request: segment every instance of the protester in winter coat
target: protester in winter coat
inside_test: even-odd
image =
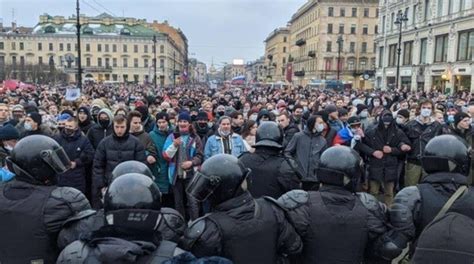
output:
[[[97,148],[102,139],[112,134],[113,130],[113,126],[112,125],[113,121],[113,117],[112,113],[109,109],[105,108],[104,108],[99,111],[97,116],[98,122],[98,123],[92,126],[89,130],[87,134],[87,136],[89,140],[94,148],[94,149],[98,149]]]
[[[224,116],[219,119],[218,124],[218,128],[215,135],[211,136],[206,143],[204,151],[204,158],[208,159],[214,155],[219,154],[230,154],[236,157],[243,153],[247,151],[244,141],[240,135],[232,132],[231,125],[231,117]]]
[[[80,130],[85,134],[86,136],[90,128],[92,128],[95,124],[95,123],[92,119],[92,117],[88,108],[84,106],[82,107],[80,107],[77,111],[77,116]]]
[[[143,145],[145,149],[146,157],[146,161],[148,165],[153,166],[156,162],[158,156],[157,155],[156,149],[152,140],[148,133],[143,130],[143,126],[141,123],[141,113],[137,111],[131,111],[128,115],[128,120],[130,128],[130,133],[138,139]]]

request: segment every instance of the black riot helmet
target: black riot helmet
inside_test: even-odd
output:
[[[14,172],[17,180],[28,182],[37,185],[52,185],[56,184],[57,174],[67,171],[70,167],[70,161],[65,151],[56,141],[49,137],[42,135],[32,135],[24,138],[19,141],[11,152],[11,156],[6,159],[10,171]]]
[[[283,138],[283,134],[281,129],[276,122],[270,121],[265,121],[261,122],[257,129],[256,136],[256,142],[255,147],[262,146],[281,148],[282,148]]]
[[[448,172],[459,173],[467,176],[469,173],[470,164],[469,149],[460,139],[453,135],[443,135],[432,138],[425,147],[421,160],[422,166],[427,173],[444,172]]]
[[[143,230],[156,230],[161,219],[160,213],[161,207],[161,193],[158,187],[150,177],[136,173],[130,173],[121,176],[112,181],[105,194],[104,199],[104,211],[107,224],[127,228],[131,228]]]
[[[250,171],[249,169],[245,169],[241,162],[234,156],[226,154],[218,154],[205,161],[202,165],[200,172],[197,172],[186,191],[189,194],[199,201],[203,201],[209,198],[216,205],[242,194],[245,190],[241,185],[246,179]]]
[[[149,177],[153,180],[155,178],[148,166],[141,162],[133,160],[129,160],[131,161],[126,161],[122,162],[116,166],[112,172],[112,181],[116,179],[118,177],[125,174],[132,173],[136,173],[145,175]]]
[[[331,185],[344,187],[350,191],[354,191],[357,184],[363,173],[362,160],[357,152],[350,148],[345,146],[335,146],[329,148],[323,152],[320,158],[320,162],[316,174],[321,183]]]

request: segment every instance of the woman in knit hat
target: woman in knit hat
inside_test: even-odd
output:
[[[471,119],[470,115],[464,112],[459,112],[454,115],[454,123],[451,124],[451,133],[456,136],[462,139],[462,140],[471,150],[473,147],[474,128],[471,125]],[[468,184],[473,184],[474,166],[473,162],[471,159],[471,167],[468,179]]]

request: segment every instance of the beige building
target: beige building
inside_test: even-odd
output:
[[[197,59],[192,58],[190,59],[189,60],[189,65],[188,63],[190,78],[191,82],[196,83],[205,83],[207,80],[207,68],[206,64],[197,60]]]
[[[386,89],[395,87],[397,72],[397,54],[399,34],[399,24],[395,24],[399,11],[408,18],[402,25],[402,32],[399,86],[413,90],[420,90],[429,91],[433,89],[438,91],[450,93],[462,90],[469,90],[474,93],[474,71],[472,54],[474,50],[474,2],[462,0],[436,0],[414,1],[380,0],[380,31],[376,41],[378,46],[377,59],[376,88]]]
[[[157,82],[162,85],[169,85],[179,81],[179,76],[183,71],[186,54],[171,38],[168,34],[158,32],[148,27],[146,20],[142,19],[113,17],[105,13],[95,17],[80,16],[81,30],[81,63],[83,75],[83,80],[129,82],[152,82],[154,74],[153,60],[154,56],[154,38],[156,38]],[[4,69],[4,78],[21,79],[25,81],[42,82],[57,81],[55,73],[65,73],[69,82],[75,82],[77,71],[77,54],[76,17],[51,16],[46,14],[41,16],[39,22],[30,33],[17,33],[13,31],[0,33],[0,67]],[[43,77],[37,77],[35,68],[46,73]]]
[[[265,64],[267,68],[266,79],[267,82],[285,81],[286,77],[286,70],[287,66],[290,43],[290,32],[287,27],[283,27],[274,30],[265,40]]]
[[[367,88],[372,88],[373,78],[373,72],[375,68],[375,47],[374,40],[378,27],[378,0],[308,0],[292,17],[290,21],[290,40],[291,40],[289,61],[293,63],[292,68],[294,74],[292,83],[305,86],[310,83],[323,83],[329,80],[336,80],[339,66],[340,80],[348,87],[360,89]],[[338,58],[339,36],[342,40],[340,47],[340,61],[338,67]]]
[[[254,61],[250,62],[248,62],[245,66],[245,71],[246,81],[249,82],[265,82],[267,75],[267,66],[265,66],[265,59],[266,58],[262,57]]]

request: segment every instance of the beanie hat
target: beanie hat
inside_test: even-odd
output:
[[[358,104],[357,107],[357,109],[356,114],[358,115],[364,110],[368,109],[366,105],[362,104]]]
[[[201,120],[205,121],[209,121],[209,118],[207,113],[202,111],[198,112],[198,113],[196,117],[196,121],[200,121]]]
[[[148,107],[146,105],[142,105],[137,107],[136,106],[136,111],[140,112],[140,115],[141,113],[142,117],[144,117],[142,121],[147,118],[149,114]]]
[[[168,121],[169,121],[169,115],[165,112],[158,112],[156,115],[156,120],[160,120],[162,119]]]
[[[19,139],[20,137],[19,131],[14,127],[10,124],[8,124],[0,128],[0,140],[6,140]]]
[[[402,109],[398,111],[397,114],[398,115],[402,116],[407,119],[410,117],[410,112],[406,109]]]
[[[178,122],[182,120],[184,120],[190,122],[191,122],[191,118],[188,112],[181,112],[178,117]]]
[[[39,127],[42,123],[42,116],[37,112],[32,112],[28,114],[27,117],[30,117],[34,122],[38,124]]]
[[[360,123],[360,118],[356,116],[353,116],[348,119],[348,124],[351,125],[360,124],[361,122]]]
[[[24,107],[22,105],[18,104],[16,105],[14,105],[12,109],[12,112],[20,111],[22,112],[24,111]]]
[[[344,116],[348,115],[348,113],[347,109],[343,108],[341,108],[338,110],[339,116]]]
[[[467,113],[463,112],[459,112],[455,114],[454,119],[454,123],[455,127],[465,118],[470,118],[470,117]]]
[[[331,104],[329,105],[328,105],[323,109],[329,114],[330,114],[334,112],[337,112],[337,107],[335,105]]]

